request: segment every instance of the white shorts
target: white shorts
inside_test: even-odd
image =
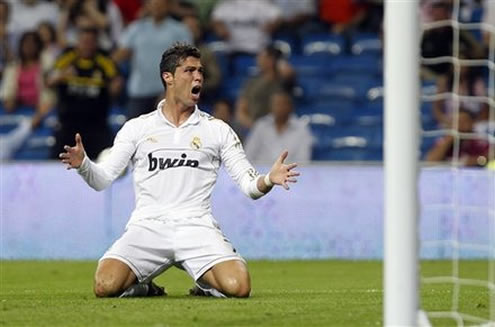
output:
[[[246,261],[237,253],[230,242],[221,231],[218,224],[210,214],[202,217],[177,220],[143,220],[128,225],[124,233],[107,251],[100,260],[111,258],[121,261],[128,265],[140,282],[148,282],[169,268],[174,265],[187,271],[190,276],[196,281],[213,266],[221,262],[232,260]]]

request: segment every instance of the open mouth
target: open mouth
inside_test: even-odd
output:
[[[192,94],[196,95],[200,95],[199,94],[201,90],[201,86],[199,85],[197,85],[193,87],[191,93],[192,91]]]

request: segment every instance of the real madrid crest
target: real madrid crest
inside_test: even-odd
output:
[[[191,146],[192,148],[197,150],[201,148],[202,144],[201,145],[201,141],[199,137],[195,136],[192,140],[191,142]]]

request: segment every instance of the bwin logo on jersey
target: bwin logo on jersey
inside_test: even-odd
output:
[[[152,156],[152,152],[148,154],[149,164],[149,171],[153,171],[157,169],[164,170],[170,168],[184,167],[188,167],[195,168],[199,166],[199,161],[190,159],[186,160],[187,156],[185,153],[181,154],[181,159],[177,158],[157,158]]]

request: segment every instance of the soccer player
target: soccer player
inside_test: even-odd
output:
[[[116,297],[163,295],[164,290],[151,282],[155,277],[174,265],[186,271],[197,282],[191,294],[221,297],[248,297],[251,289],[250,278],[245,261],[236,251],[223,234],[211,213],[210,196],[222,163],[243,192],[252,198],[257,199],[269,192],[275,184],[289,190],[288,184],[296,181],[295,163],[284,164],[288,151],[283,152],[275,162],[267,175],[259,175],[246,158],[243,148],[237,136],[227,124],[201,111],[197,106],[203,83],[203,71],[198,48],[185,44],[176,44],[163,53],[160,64],[160,75],[166,91],[165,98],[158,105],[156,110],[128,121],[117,134],[110,154],[103,162],[96,164],[85,155],[81,134],[75,134],[75,147],[65,146],[60,158],[69,168],[74,168],[93,189],[102,190],[118,177],[130,160],[133,164],[136,205],[123,234],[107,251],[100,260],[95,274],[94,291],[97,297]]]

